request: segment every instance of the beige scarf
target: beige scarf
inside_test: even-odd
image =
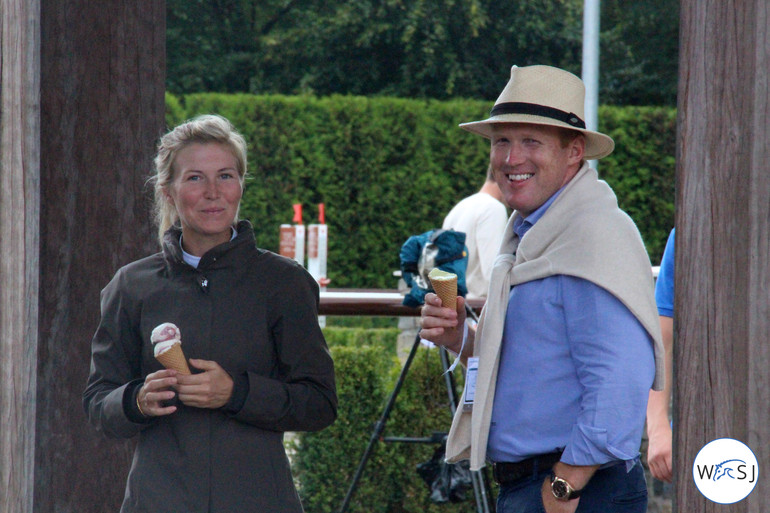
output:
[[[656,371],[653,389],[661,390],[664,383],[663,347],[654,295],[654,283],[649,259],[639,233],[631,218],[618,208],[616,197],[608,185],[599,179],[596,171],[584,165],[545,213],[520,241],[513,231],[514,222],[519,215],[516,211],[509,220],[501,248],[493,268],[487,300],[476,332],[474,354],[479,360],[473,411],[465,412],[458,408],[448,437],[446,455],[449,462],[470,459],[471,470],[477,470],[484,466],[509,293],[512,286],[554,275],[568,275],[588,280],[612,293],[635,315],[654,341]]]

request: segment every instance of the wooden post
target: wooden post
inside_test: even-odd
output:
[[[159,0],[140,2],[73,0],[2,0],[2,149],[0,226],[2,257],[0,261],[0,349],[2,433],[0,437],[0,513],[119,511],[130,461],[132,442],[107,440],[88,425],[80,402],[89,369],[90,341],[99,320],[99,292],[119,266],[158,249],[150,218],[150,192],[145,187],[156,142],[164,129],[165,55],[165,1]]]
[[[39,3],[35,0],[0,0],[0,111],[0,512],[31,512],[34,470],[36,370],[38,305],[36,300],[38,288],[38,255],[39,241],[36,233],[39,222],[39,61],[37,52],[39,41]]]
[[[770,64],[770,5],[764,0],[724,1],[682,0],[681,21],[676,237],[675,362],[675,511],[722,512],[726,507],[703,498],[693,482],[692,466],[697,453],[707,442],[724,437],[738,439],[752,448],[759,462],[760,479],[747,499],[729,506],[729,512],[770,512],[770,481],[760,477],[770,471],[770,425],[768,421],[770,350],[770,131],[768,127],[770,90],[767,71]]]

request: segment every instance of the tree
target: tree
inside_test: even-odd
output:
[[[601,64],[600,97],[604,104],[641,105],[676,105],[678,74],[679,0],[649,0],[642,2],[627,0],[605,0],[602,4],[602,28],[606,27],[601,36]]]
[[[201,91],[299,94],[297,93],[372,95],[444,99],[459,97],[493,100],[505,84],[511,65],[550,64],[580,74],[583,2],[579,0],[527,0],[514,3],[491,0],[363,0],[351,1],[287,0],[237,0],[195,1],[168,0],[168,89],[176,94]],[[602,25],[602,101],[614,103],[674,103],[676,87],[676,0],[654,0],[640,4],[617,0],[605,2]]]
[[[278,22],[297,8],[302,2],[287,0],[167,0],[167,90],[178,93],[207,91],[228,92],[249,92],[251,79],[259,73],[263,53],[261,49]]]

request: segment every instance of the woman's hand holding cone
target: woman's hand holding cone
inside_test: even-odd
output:
[[[177,384],[177,370],[165,369],[147,375],[143,384],[137,394],[137,405],[144,416],[149,417],[167,415],[176,411],[176,406],[164,406],[164,402],[172,399],[176,396],[172,388]]]

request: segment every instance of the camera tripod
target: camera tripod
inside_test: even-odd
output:
[[[381,438],[387,421],[421,342],[418,332],[405,363],[400,372],[399,376],[379,419],[374,426],[369,442],[363,454],[343,502],[339,513],[346,512],[356,488],[362,476],[367,462],[375,446],[378,441],[416,443],[432,443],[439,444],[444,442],[446,438],[446,433],[434,433],[430,438]],[[481,471],[471,471],[471,477],[476,505],[477,513],[490,513],[494,511],[491,500],[489,481],[485,473]],[[445,348],[439,346],[439,352],[441,360],[445,384],[449,398],[450,410],[453,418],[459,402],[454,375],[450,372],[446,372],[449,368],[449,356]],[[468,318],[477,319],[474,311],[466,303],[466,311]]]

